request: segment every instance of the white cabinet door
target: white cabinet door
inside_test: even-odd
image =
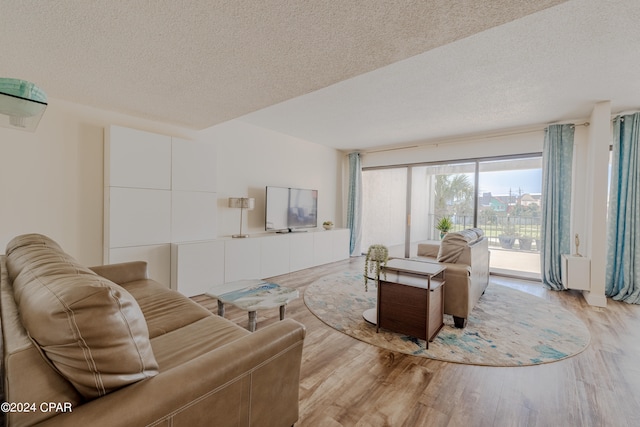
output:
[[[261,249],[260,238],[242,238],[238,239],[225,240],[225,282],[229,282],[247,279],[259,279],[261,271]]]
[[[350,229],[340,229],[332,231],[333,237],[333,261],[338,261],[348,259],[350,255],[349,253],[350,237]]]
[[[290,240],[288,235],[278,235],[260,238],[261,248],[261,269],[260,278],[266,278],[289,273],[290,269]]]
[[[333,251],[333,231],[317,231],[319,232],[313,233],[314,237],[314,265],[320,265],[332,262],[334,260]]]
[[[105,186],[169,190],[171,186],[171,137],[118,126],[109,126],[105,140]]]
[[[172,208],[171,225],[171,242],[178,242],[196,241],[207,240],[214,240],[217,236],[216,220],[217,216],[217,198],[216,193],[212,193],[192,191],[179,191],[175,190],[171,192],[171,204]]]
[[[209,241],[171,244],[172,276],[171,288],[189,297],[205,293],[210,287],[224,283],[225,259],[225,242],[221,240],[213,240]]]
[[[123,247],[169,243],[171,238],[171,192],[166,190],[158,190],[111,187],[109,191],[108,210],[108,225],[106,225],[109,248]]]
[[[294,233],[290,235],[290,271],[296,271],[308,268],[314,266],[314,233]]]
[[[163,244],[159,245],[155,245],[137,246],[121,248],[113,248],[108,251],[109,258],[107,262],[110,264],[135,261],[146,261],[148,265],[148,273],[150,278],[169,288],[171,284],[171,251],[170,244]]]

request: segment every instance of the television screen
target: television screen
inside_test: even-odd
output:
[[[274,187],[266,187],[266,204],[265,211],[266,215],[265,230],[284,230],[288,229],[288,210],[289,190],[288,188]]]
[[[301,228],[310,228],[317,227],[317,190],[277,187],[267,186],[266,191],[265,229],[273,231],[295,230]]]

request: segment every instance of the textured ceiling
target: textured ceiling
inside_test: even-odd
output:
[[[52,99],[64,100],[200,130],[234,118],[299,138],[344,150],[384,148],[469,135],[516,129],[588,117],[596,101],[611,101],[614,112],[640,108],[640,0],[453,0],[304,1],[284,0],[106,0],[78,1],[0,0],[0,76],[30,80],[40,85]]]
[[[359,1],[225,0],[106,0],[80,1],[0,0],[0,76],[19,78],[36,82],[54,99],[61,99],[196,129],[202,129],[289,100],[302,96],[413,56],[422,54],[564,2],[560,0],[494,0],[481,2],[474,0],[365,0]],[[298,114],[299,128],[281,127],[280,120],[269,121],[268,116],[255,117],[256,123],[343,149],[354,142],[348,132],[338,141],[331,141],[333,136],[319,134],[316,126],[335,126],[336,130],[354,132],[341,124],[359,108],[351,102],[394,99],[394,108],[400,102],[394,94],[396,84],[399,92],[429,97],[421,85],[444,87],[465,76],[459,72],[457,61],[469,62],[454,51],[452,56],[440,52],[413,66],[411,78],[417,86],[411,90],[390,70],[392,81],[384,86],[348,88],[347,93],[360,98],[343,104],[351,111],[344,117],[325,113],[332,106],[304,104],[311,112],[324,112],[325,123],[314,123],[312,117]],[[472,66],[491,68],[495,49],[488,47],[486,52],[475,52]],[[388,133],[412,123],[395,123],[403,117],[402,107],[389,112]],[[438,106],[455,114],[456,99],[450,99],[450,105]],[[467,84],[470,91],[476,90],[471,81],[456,84]],[[332,95],[328,101],[341,103],[341,99]],[[377,93],[381,98],[367,98],[369,93]],[[445,81],[426,81],[444,77]]]
[[[613,113],[640,109],[640,0],[573,0],[433,49],[423,53],[341,82],[315,92],[245,116],[241,120],[311,141],[345,150],[358,149],[382,149],[484,134],[517,132],[555,122],[587,119],[598,101],[611,101]]]

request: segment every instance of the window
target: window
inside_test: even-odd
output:
[[[363,249],[374,243],[387,245],[393,257],[411,257],[416,255],[418,243],[427,240],[438,240],[441,234],[435,227],[437,222],[444,217],[450,218],[453,224],[452,231],[473,227],[483,228],[492,250],[491,263],[492,271],[524,276],[539,277],[540,271],[539,249],[542,158],[538,154],[518,157],[479,159],[456,162],[410,165],[388,168],[363,169]]]

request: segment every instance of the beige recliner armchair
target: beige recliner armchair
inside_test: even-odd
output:
[[[418,254],[419,259],[425,258],[429,261],[443,263],[447,268],[445,273],[446,279],[444,302],[444,313],[453,316],[456,328],[465,328],[468,316],[488,285],[489,275],[489,262],[490,254],[488,248],[488,240],[481,229],[473,228],[455,232],[448,232],[440,243],[436,241],[418,244]]]

